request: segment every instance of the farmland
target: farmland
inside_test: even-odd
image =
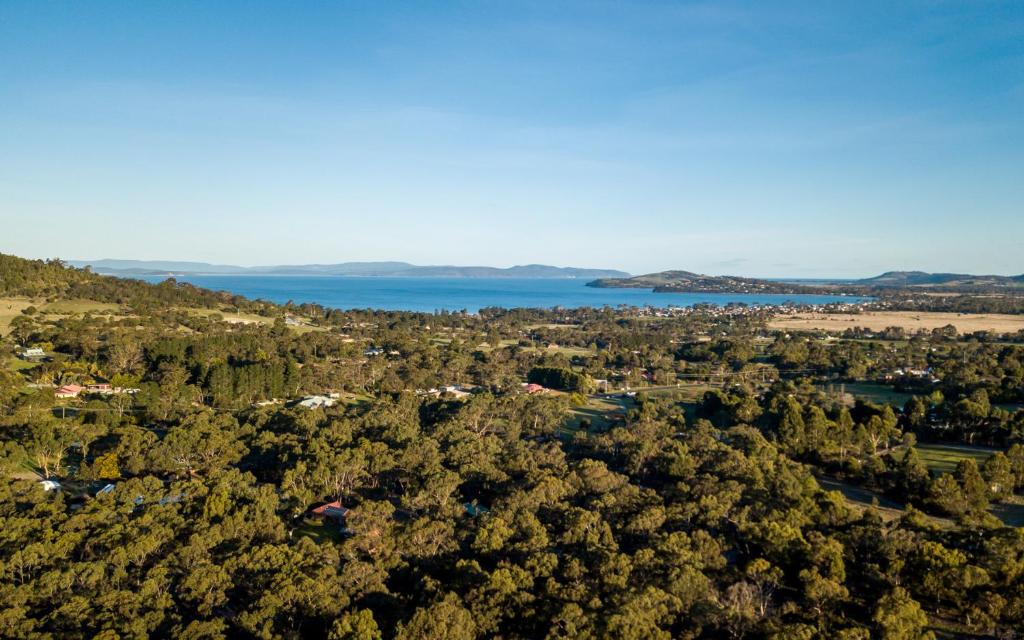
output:
[[[942,312],[884,311],[868,311],[860,313],[827,314],[819,312],[798,313],[779,316],[769,322],[770,328],[788,330],[819,330],[838,332],[853,328],[864,328],[876,331],[881,331],[889,327],[901,327],[908,331],[931,330],[952,325],[961,333],[970,333],[978,331],[992,331],[1000,333],[1011,333],[1024,330],[1024,315],[996,314],[966,314]]]

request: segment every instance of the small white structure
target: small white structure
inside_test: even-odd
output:
[[[96,492],[95,496],[105,495],[110,493],[115,489],[115,484],[109,483],[103,487]]]
[[[41,359],[46,357],[45,352],[41,348],[37,347],[33,347],[26,349],[19,354],[21,358],[26,360]]]
[[[47,492],[54,491],[59,491],[63,488],[59,482],[54,480],[47,479],[39,482],[40,486]]]
[[[466,397],[470,395],[470,392],[460,385],[449,385],[440,387],[438,390],[439,395],[449,394],[458,399]]]
[[[311,410],[321,408],[331,407],[336,404],[336,400],[330,397],[321,395],[314,395],[303,398],[298,404],[298,405]]]

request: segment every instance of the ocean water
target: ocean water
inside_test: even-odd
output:
[[[850,296],[759,294],[658,293],[643,289],[607,289],[587,287],[584,279],[455,278],[425,277],[261,276],[238,275],[177,276],[177,281],[188,282],[207,289],[227,291],[254,299],[263,299],[278,303],[318,303],[326,307],[345,309],[372,309],[432,312],[444,310],[476,312],[484,307],[566,308],[616,306],[684,307],[704,303],[723,305],[731,303],[760,304],[777,304],[789,301],[810,304],[820,304],[839,301],[853,302],[863,299]],[[142,276],[144,280],[155,283],[164,280],[165,276]]]

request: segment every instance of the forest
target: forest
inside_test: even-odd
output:
[[[308,304],[274,305],[169,281],[157,285],[102,276],[61,264],[0,255],[0,299],[24,307],[0,328],[0,493],[0,636],[12,638],[403,638],[829,639],[1020,638],[1024,627],[1024,492],[1024,334],[883,331],[803,332],[768,329],[771,310],[696,308],[681,316],[659,317],[634,309],[484,309],[478,314],[345,311]],[[859,393],[868,384],[886,391],[889,402]],[[941,462],[936,451],[970,452]]]

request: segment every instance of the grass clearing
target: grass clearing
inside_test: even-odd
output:
[[[989,448],[964,445],[942,444],[919,444],[915,447],[921,459],[928,467],[931,472],[936,475],[943,473],[953,473],[958,463],[964,459],[973,458],[980,468],[988,457],[998,450]]]
[[[37,299],[11,297],[7,298],[0,298],[0,335],[6,334],[9,329],[12,320],[20,315],[27,307],[36,307],[42,315],[75,315],[89,313],[100,315],[117,315],[123,310],[119,304],[101,302],[85,299],[79,299],[61,300],[53,302]]]
[[[24,309],[34,305],[33,301],[28,299],[10,298],[0,298],[0,334],[5,334],[8,330],[13,319],[21,314]]]
[[[548,323],[538,323],[524,326],[526,330],[547,329],[575,329],[580,327],[580,324],[570,324]]]
[[[266,317],[255,314],[251,314],[238,312],[227,312],[215,309],[184,309],[184,311],[196,315],[207,317],[215,315],[220,315],[225,322],[236,324],[251,324],[255,323],[262,324],[273,324],[275,318]]]
[[[887,404],[897,407],[902,407],[917,394],[898,391],[887,385],[883,384],[867,382],[848,383],[832,385],[837,392],[841,388],[855,397],[864,399],[877,404]]]
[[[41,363],[35,362],[31,362],[23,360],[17,357],[11,356],[6,359],[4,363],[7,369],[18,372],[36,368]]]
[[[40,307],[40,310],[48,314],[70,315],[87,313],[100,314],[116,314],[122,311],[122,307],[119,304],[99,302],[85,299],[70,299],[47,303]]]
[[[821,330],[839,332],[852,328],[859,327],[881,332],[888,327],[897,326],[910,331],[929,330],[952,325],[961,333],[971,333],[977,331],[993,331],[999,333],[1013,333],[1024,329],[1024,315],[998,314],[968,314],[940,312],[882,311],[870,311],[857,314],[800,313],[776,317],[769,321],[768,326],[775,329],[802,330]]]
[[[327,520],[315,520],[310,518],[306,518],[293,531],[293,536],[303,536],[312,538],[315,542],[330,541],[338,543],[343,541],[344,537],[338,524]]]
[[[584,419],[590,422],[590,430],[599,431],[605,431],[618,422],[617,416],[624,416],[632,404],[632,399],[616,398],[610,398],[599,396],[588,396],[586,404],[580,407],[573,407],[569,412],[566,422],[563,426],[563,431],[574,432],[581,430]]]

